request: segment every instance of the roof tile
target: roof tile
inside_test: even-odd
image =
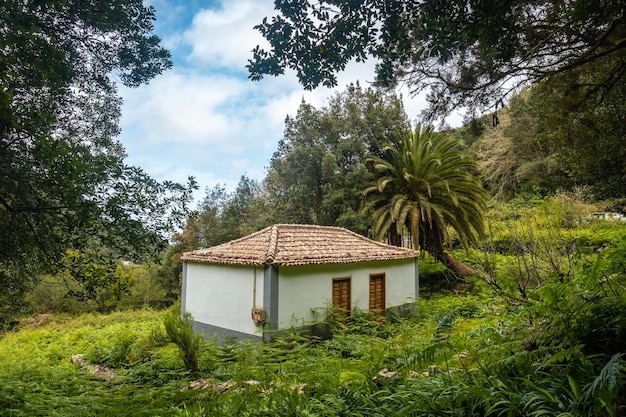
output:
[[[285,224],[278,224],[261,230],[244,237],[213,247],[184,253],[182,259],[186,261],[240,265],[279,265],[288,266],[318,264],[348,263],[413,258],[419,256],[417,251],[377,242],[343,228],[328,226]]]

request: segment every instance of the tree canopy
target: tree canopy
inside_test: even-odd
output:
[[[624,20],[624,3],[619,0],[578,0],[565,2],[524,0],[448,0],[444,1],[398,0],[368,0],[348,1],[318,0],[283,1],[275,0],[277,14],[255,26],[269,42],[269,51],[257,46],[248,65],[250,76],[255,81],[266,75],[280,75],[287,69],[295,70],[302,85],[309,90],[320,85],[333,86],[337,84],[336,72],[344,70],[351,60],[364,61],[370,56],[377,60],[377,82],[384,87],[405,82],[414,92],[429,89],[430,117],[443,115],[460,106],[480,109],[498,105],[508,93],[525,83],[531,83],[609,56],[622,57],[614,61],[603,86],[609,88],[624,75],[626,68],[623,57],[626,44],[626,24]]]
[[[602,199],[625,197],[626,190],[626,83],[623,75],[609,91],[598,87],[608,77],[615,64],[612,59],[603,59],[551,78],[533,87],[528,102],[529,114],[537,120],[537,138],[562,166],[573,186],[585,186],[590,188],[596,198]]]
[[[10,305],[38,273],[53,270],[69,250],[85,252],[97,257],[100,248],[106,247],[106,257],[120,257],[135,260],[164,246],[166,236],[177,222],[183,220],[194,183],[192,178],[187,185],[156,181],[139,168],[124,164],[125,150],[115,138],[119,131],[121,100],[116,90],[119,83],[132,87],[145,83],[171,66],[168,52],[159,45],[160,39],[152,33],[155,9],[143,5],[142,0],[109,0],[95,2],[83,0],[48,1],[28,1],[8,0],[0,3],[0,277],[1,286],[0,302]]]
[[[551,193],[560,190],[584,189],[596,199],[622,198],[626,193],[626,82],[618,82],[609,91],[601,87],[614,63],[606,58],[552,77],[536,84],[510,100],[506,109],[499,113],[501,125],[495,128],[489,127],[484,131],[482,137],[473,145],[485,179],[493,191],[510,197],[519,192]]]
[[[301,223],[341,226],[366,235],[370,221],[368,214],[361,210],[362,192],[372,175],[361,162],[366,154],[382,154],[383,142],[396,135],[396,130],[409,125],[401,100],[397,96],[380,92],[370,88],[364,89],[357,84],[348,86],[346,90],[331,97],[327,106],[318,108],[303,102],[294,117],[286,117],[284,138],[280,140],[277,150],[272,157],[264,184],[269,198],[275,208],[275,218],[278,222]]]

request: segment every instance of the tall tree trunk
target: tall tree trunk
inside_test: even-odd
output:
[[[475,270],[464,264],[449,254],[444,252],[440,252],[436,258],[436,259],[444,264],[457,278],[461,279],[465,279],[477,274]]]

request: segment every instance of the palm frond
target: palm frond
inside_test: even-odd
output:
[[[418,244],[430,252],[439,252],[450,243],[449,227],[456,231],[462,244],[466,247],[472,246],[484,235],[483,214],[488,196],[478,179],[473,174],[477,168],[476,163],[461,152],[458,141],[441,133],[436,133],[433,127],[417,125],[414,130],[399,132],[397,142],[383,146],[384,156],[368,156],[366,162],[372,162],[378,178],[368,187],[364,193],[375,209],[374,234],[379,237],[384,236],[395,223],[396,230],[401,231],[404,227],[408,228],[414,240],[414,245]]]

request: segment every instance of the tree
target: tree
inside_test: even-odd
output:
[[[526,90],[510,99],[507,107],[500,110],[498,116],[500,123],[497,127],[488,126],[472,148],[480,168],[483,181],[496,196],[509,198],[520,192],[527,192],[544,194],[551,193],[570,185],[568,177],[564,171],[556,156],[541,139],[540,133],[542,129],[534,107],[528,100],[531,90]]]
[[[265,75],[280,75],[287,68],[295,70],[302,85],[309,90],[321,85],[332,86],[337,85],[336,72],[344,70],[351,60],[363,61],[371,56],[377,60],[377,82],[384,87],[405,82],[415,92],[430,89],[430,116],[444,115],[461,106],[484,108],[495,106],[522,83],[532,83],[605,57],[618,56],[610,72],[615,76],[606,85],[623,76],[626,69],[623,58],[626,44],[626,27],[623,2],[619,0],[578,0],[565,2],[524,0],[446,0],[424,1],[412,0],[302,1],[275,1],[276,15],[255,26],[269,42],[269,52],[257,46],[247,67],[253,80],[261,79]]]
[[[67,289],[66,297],[73,297],[82,302],[95,301],[100,312],[111,311],[131,286],[133,279],[129,268],[119,264],[99,264],[83,254],[69,249],[61,261],[62,265],[58,278],[63,281]]]
[[[207,188],[205,196],[198,209],[187,220],[183,230],[173,235],[173,244],[164,255],[160,272],[164,278],[162,286],[167,290],[167,283],[176,283],[174,289],[178,290],[180,286],[180,279],[182,275],[182,253],[194,250],[215,246],[244,236],[264,228],[271,224],[272,209],[266,199],[256,181],[242,175],[236,189],[229,193],[222,185],[218,184],[211,189]]]
[[[570,186],[588,186],[597,198],[618,198],[626,195],[626,92],[625,73],[618,78],[611,72],[616,64],[613,57],[606,57],[565,73],[550,78],[532,88],[528,101],[531,116],[535,118],[538,126],[536,134],[539,141],[563,167],[570,179]],[[606,87],[607,79],[615,84],[611,89]],[[622,64],[626,57],[621,56]]]
[[[256,181],[242,175],[236,189],[229,193],[222,185],[218,184],[211,189],[207,189],[205,197],[195,218],[189,220],[185,232],[191,235],[180,241],[195,242],[196,247],[212,247],[257,231],[269,225],[268,220],[269,210],[260,196],[261,190]]]
[[[119,82],[131,87],[145,83],[171,66],[168,52],[160,46],[158,37],[152,34],[153,8],[144,6],[142,0],[107,0],[95,2],[86,0],[42,1],[37,2],[9,0],[0,3],[0,248],[0,303],[12,306],[0,314],[0,322],[19,306],[20,296],[39,274],[60,268],[62,258],[68,250],[77,251],[89,257],[98,257],[104,252],[113,257],[137,260],[166,246],[165,238],[185,215],[195,183],[191,178],[187,185],[156,181],[139,168],[126,165],[124,148],[114,138],[118,134],[121,101],[116,87]]]
[[[230,194],[228,199],[224,206],[220,216],[221,230],[220,241],[214,241],[213,244],[218,244],[244,236],[270,225],[265,222],[266,217],[262,211],[256,210],[262,203],[259,198],[260,190],[259,186],[256,181],[249,178],[243,174],[234,192]]]
[[[368,153],[381,154],[383,140],[395,134],[395,127],[409,124],[400,99],[394,95],[381,93],[370,88],[364,89],[357,84],[348,86],[346,90],[331,97],[327,106],[319,109],[303,101],[294,117],[286,118],[284,136],[272,158],[264,184],[271,204],[276,208],[275,222],[302,223],[342,226],[366,235],[369,225],[369,214],[360,210],[362,197],[361,192],[372,175],[362,164],[363,157]]]
[[[388,232],[402,233],[405,227],[410,232],[414,248],[423,248],[458,276],[465,277],[472,273],[471,269],[459,262],[450,255],[451,241],[450,228],[455,231],[462,245],[467,248],[477,243],[484,233],[483,215],[488,197],[479,180],[473,173],[477,168],[476,163],[462,153],[458,141],[442,133],[436,133],[432,127],[423,127],[418,125],[415,129],[402,132],[397,142],[390,142],[384,148],[384,156],[370,156],[365,160],[377,173],[377,180],[364,191],[375,208],[373,231],[376,238],[383,239]]]
[[[610,89],[605,86],[606,80],[613,76],[608,72],[614,65],[608,57],[563,73],[556,75],[535,85],[512,98],[505,109],[499,112],[501,124],[498,128],[487,128],[484,134],[474,147],[485,178],[494,189],[509,194],[524,190],[543,193],[551,193],[561,190],[582,187],[600,199],[621,197],[626,194],[626,92],[625,82],[618,82]]]

